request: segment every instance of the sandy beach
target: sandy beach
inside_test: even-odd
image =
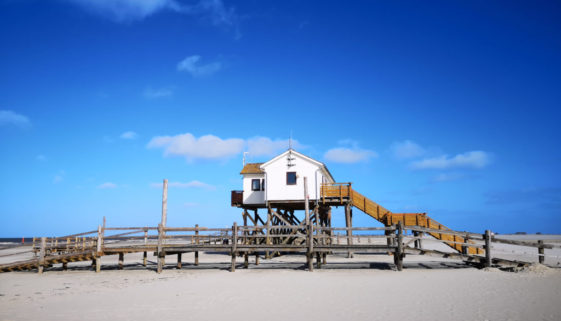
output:
[[[405,258],[403,272],[396,272],[391,257],[386,255],[357,255],[350,259],[343,256],[328,256],[328,264],[310,273],[304,269],[305,262],[303,256],[287,255],[263,261],[257,266],[251,256],[249,269],[243,269],[241,263],[235,273],[229,272],[229,256],[202,252],[199,266],[193,266],[193,254],[183,255],[183,269],[175,269],[176,256],[168,256],[166,269],[160,274],[155,273],[155,258],[150,255],[148,268],[142,266],[141,254],[125,255],[125,269],[118,270],[116,256],[103,257],[103,272],[95,274],[87,262],[71,264],[67,272],[55,265],[42,275],[32,272],[0,273],[0,320],[96,320],[100,319],[149,320],[156,318],[173,318],[202,320],[264,318],[272,320],[351,320],[401,318],[420,320],[561,320],[561,270],[555,267],[558,263],[549,258],[550,267],[535,265],[518,272],[505,272],[496,268],[478,269],[460,261],[410,255]],[[496,250],[515,256],[531,258],[530,252],[524,254],[523,248],[499,244]],[[560,253],[545,253],[554,256]]]

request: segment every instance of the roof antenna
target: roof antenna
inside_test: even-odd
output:
[[[249,152],[243,152],[243,167],[245,167],[246,161],[246,154],[249,154]]]
[[[289,150],[292,150],[292,130],[290,130],[289,143]]]

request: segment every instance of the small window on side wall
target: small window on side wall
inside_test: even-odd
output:
[[[260,191],[261,189],[260,183],[260,179],[252,179],[252,185],[251,183],[252,189],[252,191]]]
[[[287,172],[287,176],[286,181],[287,185],[296,185],[297,181],[297,179],[296,172]]]

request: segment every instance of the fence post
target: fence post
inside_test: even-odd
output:
[[[124,252],[120,252],[119,254],[118,261],[118,269],[121,270],[123,269],[124,263]]]
[[[538,255],[538,260],[540,264],[543,264],[545,260],[544,253],[543,240],[538,240]]]
[[[469,248],[467,244],[463,244],[461,247],[461,253],[465,255],[468,255],[469,253]],[[469,243],[469,238],[467,234],[464,238],[464,243]]]
[[[237,243],[237,233],[238,231],[236,222],[234,222],[232,229],[232,241],[231,260],[231,272],[235,272],[236,257]]]
[[[352,209],[350,203],[345,204],[345,210],[346,226],[347,230],[346,231],[347,239],[347,243],[348,247],[353,245],[352,224]],[[353,252],[349,250],[347,254],[348,258],[353,258]]]
[[[100,272],[101,265],[102,245],[103,240],[102,229],[101,225],[99,225],[98,228],[98,234],[96,247],[95,262],[96,263],[95,268],[96,273]]]
[[[147,251],[144,251],[143,254],[143,266],[146,267],[147,265]],[[146,247],[147,243],[148,233],[148,229],[145,228],[144,231],[144,244]]]
[[[308,259],[308,268],[310,272],[313,272],[313,226],[314,225],[310,224],[308,226],[308,251],[307,255]]]
[[[248,239],[247,237],[249,233],[247,227],[247,215],[249,215],[247,212],[247,210],[244,210],[243,217],[244,222],[243,233],[244,237],[243,240],[243,244],[247,246],[248,244]],[[248,268],[249,266],[249,253],[247,250],[244,254],[244,268]]]
[[[163,258],[164,254],[162,250],[163,240],[163,228],[162,224],[158,224],[158,238],[157,253],[158,257],[157,262],[157,273],[161,273],[163,268],[164,264]]]
[[[197,223],[195,226],[195,240],[197,246],[199,243],[199,226]],[[195,251],[194,264],[196,266],[200,265],[199,264],[199,252],[197,251]]]
[[[403,222],[399,221],[397,225],[397,247],[394,256],[395,263],[398,271],[402,271],[403,265]]]
[[[39,254],[38,269],[38,273],[41,274],[43,273],[44,265],[45,261],[46,247],[46,237],[41,237],[41,246]]]
[[[485,241],[485,267],[490,267],[492,263],[491,252],[491,231],[486,229],[484,237]]]

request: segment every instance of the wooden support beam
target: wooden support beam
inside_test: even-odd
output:
[[[271,221],[272,217],[271,210],[272,212],[270,205],[268,208],[267,218],[266,229],[266,244],[269,245],[271,244],[270,233]],[[268,251],[266,251],[265,256],[266,259],[270,259],[271,257],[271,253]]]
[[[308,232],[308,249],[307,253],[308,263],[308,270],[313,273],[313,256],[314,252],[313,247],[313,226],[314,225],[310,224],[307,226]]]
[[[182,253],[178,253],[177,256],[177,269],[181,269],[182,267]]]
[[[258,218],[259,218],[258,214],[258,210],[256,208],[254,211],[255,220],[254,221],[254,226],[257,226]],[[258,265],[259,265],[259,254],[256,250],[255,252],[255,264]],[[255,239],[255,244],[257,244],[257,239]],[[257,232],[258,231],[254,231],[254,236]]]
[[[244,268],[248,268],[249,266],[249,252],[246,251],[244,254]],[[243,244],[245,245],[249,244],[249,242],[248,237],[247,239],[248,233],[247,228],[244,228],[244,239]],[[249,216],[249,215],[245,209],[243,213],[244,226],[248,226],[247,223],[247,219]]]

